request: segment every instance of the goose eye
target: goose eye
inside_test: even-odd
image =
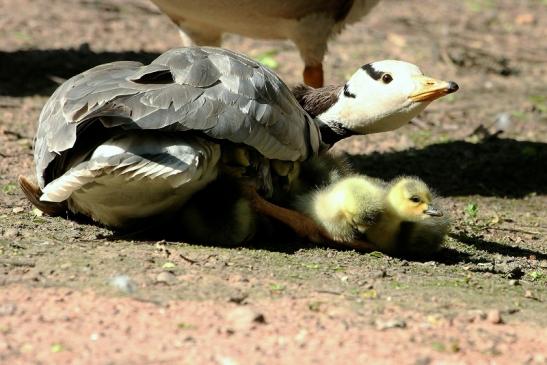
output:
[[[393,79],[393,78],[389,73],[388,75],[387,73],[382,76],[382,82],[386,83],[384,84],[389,84]]]
[[[420,197],[416,195],[415,195],[411,197],[410,200],[415,203],[420,203],[421,201]]]

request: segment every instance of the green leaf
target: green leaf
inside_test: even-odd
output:
[[[16,184],[12,183],[8,183],[8,184],[2,186],[2,191],[6,194],[13,194],[16,190],[17,187]]]
[[[465,213],[470,217],[475,219],[478,213],[478,205],[475,203],[470,203],[466,206],[465,211]]]
[[[368,254],[368,255],[374,258],[383,258],[384,256],[385,255],[381,252],[377,251],[373,251]]]
[[[256,60],[261,63],[265,66],[272,69],[276,69],[280,66],[278,62],[275,58],[278,52],[277,50],[269,50],[271,51],[267,51],[260,54],[255,57]]]
[[[59,343],[55,343],[51,345],[51,352],[54,353],[58,353],[64,350],[63,345]]]
[[[167,262],[162,265],[163,270],[164,269],[172,269],[176,267],[177,266],[173,263],[171,262]]]

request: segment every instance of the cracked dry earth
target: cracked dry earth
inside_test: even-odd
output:
[[[167,49],[181,45],[176,28],[146,0],[1,0],[0,7],[0,280],[0,364],[305,364],[368,363],[377,364],[547,364],[547,216],[547,98],[546,94],[547,74],[547,3],[541,0],[383,1],[369,17],[349,28],[330,45],[325,67],[327,82],[342,82],[354,69],[371,60],[397,58],[418,64],[428,75],[458,82],[462,90],[433,104],[410,125],[390,133],[352,138],[335,146],[336,153],[345,153],[361,172],[386,179],[402,174],[418,175],[436,189],[454,224],[443,251],[421,260],[317,247],[295,240],[235,248],[193,245],[183,242],[149,241],[121,236],[102,227],[38,215],[15,186],[18,174],[33,175],[31,146],[40,109],[60,82],[94,65],[124,59],[148,62]],[[266,42],[227,35],[225,45],[270,63],[287,83],[298,83],[302,65],[295,48],[288,42]]]

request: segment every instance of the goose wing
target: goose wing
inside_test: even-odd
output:
[[[225,49],[192,47],[171,50],[161,55],[149,65],[124,61],[100,65],[70,79],[58,88],[46,104],[40,116],[35,146],[36,171],[39,183],[43,188],[45,171],[55,159],[63,161],[63,154],[79,146],[95,145],[90,140],[109,138],[107,129],[151,129],[177,132],[198,131],[212,138],[246,144],[256,149],[267,158],[293,161],[305,159],[317,153],[320,143],[320,134],[312,119],[300,106],[286,85],[271,70],[248,58]],[[87,128],[99,120],[103,128]],[[80,147],[79,155],[89,154],[89,149]]]

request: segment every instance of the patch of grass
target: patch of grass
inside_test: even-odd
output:
[[[446,349],[445,345],[441,342],[435,341],[433,343],[432,341],[431,347],[435,350],[440,352],[444,352]]]
[[[311,311],[315,312],[319,312],[322,304],[324,303],[322,302],[318,301],[315,301],[308,303],[308,309]]]
[[[369,253],[368,252],[368,256],[374,258],[383,258],[384,256],[385,255],[381,252],[377,251],[373,251]]]
[[[378,294],[376,290],[374,289],[369,289],[371,290],[367,290],[360,293],[360,297],[367,299],[376,299],[378,296]]]
[[[529,272],[528,275],[527,275],[532,282],[538,282],[545,279],[545,276],[543,272],[539,270],[536,270]]]
[[[51,352],[54,353],[58,353],[63,351],[64,349],[63,345],[60,343],[55,343],[51,345]]]
[[[511,111],[511,116],[517,119],[521,119],[521,120],[526,118],[527,114],[525,112],[521,111],[513,111],[512,113]]]
[[[286,288],[286,286],[282,284],[278,283],[274,283],[270,285],[270,290],[273,292],[281,292],[285,290]]]
[[[409,285],[405,284],[402,283],[397,281],[394,281],[390,283],[390,286],[395,289],[408,289],[409,287]]]
[[[256,60],[261,63],[265,66],[269,68],[274,70],[278,68],[279,67],[279,63],[275,58],[278,53],[278,50],[273,49],[275,50],[271,50],[261,53],[255,57]]]
[[[192,324],[184,322],[180,322],[177,324],[177,328],[183,330],[190,330],[195,328],[196,327]]]
[[[17,39],[28,42],[32,41],[32,37],[27,33],[19,31],[15,32],[13,34]]]
[[[494,0],[465,0],[465,4],[468,9],[473,12],[481,12],[486,10],[491,9],[495,6],[495,4]]]
[[[543,95],[533,95],[529,97],[530,102],[533,104],[534,108],[544,114],[547,114],[547,96]]]
[[[177,266],[174,263],[170,262],[165,262],[162,266],[163,269],[173,269]]]
[[[474,219],[477,217],[478,213],[478,206],[476,203],[472,202],[468,204],[467,205],[465,209],[465,213],[467,217]]]
[[[17,185],[14,183],[9,183],[2,186],[2,191],[3,193],[11,195],[14,194],[17,188]]]

